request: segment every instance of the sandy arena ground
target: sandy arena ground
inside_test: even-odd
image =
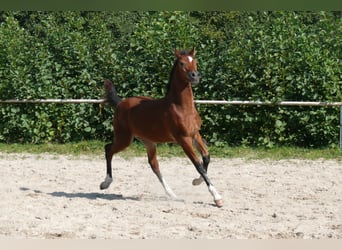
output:
[[[317,239],[342,239],[342,163],[334,160],[287,160],[275,161],[269,160],[221,159],[212,159],[209,169],[209,176],[224,199],[224,206],[220,208],[215,207],[206,185],[192,186],[192,180],[199,175],[187,158],[168,158],[160,159],[161,170],[165,178],[173,190],[183,201],[174,201],[167,198],[161,185],[149,167],[146,158],[124,159],[116,156],[113,160],[113,170],[114,180],[109,189],[102,191],[98,188],[105,176],[105,163],[103,157],[93,158],[64,156],[43,154],[39,155],[0,153],[0,239],[46,239],[57,238],[88,239],[187,239],[205,238],[212,239],[289,239]]]

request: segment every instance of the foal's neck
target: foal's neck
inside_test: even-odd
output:
[[[175,104],[180,107],[190,111],[194,109],[195,109],[194,102],[193,92],[192,90],[191,83],[182,83],[182,84],[171,82],[170,90],[167,95],[166,98],[169,102]],[[176,84],[177,84],[181,86],[183,85],[183,87],[179,88],[174,87],[175,85]]]

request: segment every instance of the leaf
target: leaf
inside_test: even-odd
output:
[[[91,127],[87,127],[83,130],[86,132],[91,132],[92,128]]]

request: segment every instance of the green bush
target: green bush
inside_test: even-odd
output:
[[[205,66],[205,74],[210,76],[203,79],[202,91],[209,90],[205,97],[209,99],[251,100],[272,101],[290,100],[295,101],[341,101],[341,17],[332,13],[273,12],[269,13],[242,13],[244,22],[228,32],[232,39],[225,43],[216,41],[211,53],[206,61],[210,61]],[[206,117],[211,116],[210,122],[204,122],[204,130],[214,129],[219,138],[213,140],[223,140],[231,144],[261,145],[270,147],[276,144],[284,145],[295,145],[316,147],[329,145],[334,146],[338,141],[338,108],[313,108],[289,107],[285,108],[263,107],[243,107],[208,107],[200,108]]]
[[[147,95],[158,98],[164,95],[174,57],[173,48],[188,48],[195,47],[202,77],[201,84],[194,89],[196,99],[208,99],[278,101],[282,100],[303,101],[342,101],[341,84],[341,12],[184,12],[167,11],[163,12],[1,12],[0,17],[0,99],[71,98],[99,98],[103,95],[102,78],[111,78],[121,96]],[[339,108],[227,106],[197,105],[203,119],[202,133],[208,142],[218,145],[243,145],[254,146],[293,145],[311,147],[336,146],[338,141]],[[36,143],[77,141],[91,139],[110,140],[112,135],[111,123],[113,110],[105,109],[93,104],[34,104],[16,105],[0,104],[0,142],[23,142]]]

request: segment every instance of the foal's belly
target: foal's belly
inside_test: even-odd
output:
[[[168,123],[161,117],[156,116],[154,117],[150,116],[152,117],[139,118],[135,116],[131,118],[130,126],[130,130],[133,135],[142,139],[154,142],[174,142],[175,140],[174,134]]]
[[[156,100],[144,98],[134,98],[135,105],[130,107],[127,113],[128,125],[131,133],[136,137],[138,137],[144,140],[155,142],[173,142],[175,141],[170,124],[166,105],[160,100]]]

